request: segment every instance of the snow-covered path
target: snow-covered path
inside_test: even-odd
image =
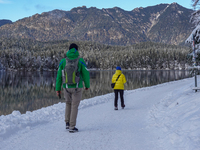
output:
[[[190,97],[193,96],[193,102],[195,101],[196,105],[192,106],[192,111],[185,112],[188,114],[195,124],[199,123],[200,115],[196,115],[199,111],[198,106],[200,105],[198,101],[199,93],[195,93],[190,89],[193,85],[193,78],[172,82],[150,87],[138,89],[130,91],[125,91],[125,108],[123,111],[120,107],[118,111],[113,110],[113,103],[114,95],[113,93],[92,98],[81,102],[77,123],[79,131],[78,133],[70,133],[65,129],[64,116],[64,103],[60,103],[56,105],[22,115],[16,112],[7,116],[0,116],[0,121],[4,121],[0,125],[0,150],[39,150],[61,150],[65,149],[72,150],[123,150],[160,150],[175,149],[173,150],[195,149],[200,146],[199,131],[192,135],[193,139],[189,137],[180,137],[181,131],[180,125],[171,127],[169,126],[173,124],[173,114],[180,111],[183,114],[179,113],[175,118],[183,116],[186,104]],[[189,125],[187,118],[182,118],[183,125]],[[190,130],[199,130],[197,126],[193,125]],[[181,148],[181,144],[185,144],[188,138],[192,140]],[[178,127],[180,131],[180,134],[175,135]],[[17,123],[17,125],[9,125],[12,123]],[[178,110],[177,105],[182,107]],[[184,133],[187,130],[183,130]]]

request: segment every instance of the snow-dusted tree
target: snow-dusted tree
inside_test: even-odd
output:
[[[193,42],[193,38],[194,36],[195,44],[199,44],[200,42],[200,7],[197,6],[200,6],[200,1],[198,0],[192,0],[193,5],[192,5],[194,9],[194,11],[191,15],[190,21],[194,26],[195,28],[187,39],[186,41],[187,43],[191,43]]]
[[[186,43],[191,43],[192,46],[194,51],[190,54],[191,57],[189,58],[192,58],[193,62],[193,66],[199,66],[200,64],[200,6],[199,8],[200,4],[200,1],[198,0],[192,0],[192,5],[194,9],[193,13],[191,15],[190,22],[194,25],[194,29],[188,38],[187,37]]]

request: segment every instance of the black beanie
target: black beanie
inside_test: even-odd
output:
[[[70,43],[69,50],[73,48],[76,48],[74,49],[78,50],[78,46],[74,43],[72,43],[71,45]]]

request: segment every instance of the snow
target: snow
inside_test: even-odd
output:
[[[65,128],[64,115],[65,107],[65,103],[60,103],[31,112],[26,112],[26,114],[22,114],[18,111],[13,111],[12,115],[0,116],[0,150],[48,150],[64,150],[62,149],[74,150],[146,150],[199,150],[200,146],[200,91],[195,92],[192,88],[194,87],[194,78],[188,78],[182,80],[170,82],[154,86],[125,91],[125,109],[114,110],[114,93],[110,93],[105,95],[99,96],[81,101],[77,121],[77,127],[80,131],[76,133],[69,133]],[[198,76],[198,86],[200,83],[200,76]]]

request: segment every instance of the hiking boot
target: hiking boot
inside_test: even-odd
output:
[[[118,107],[115,107],[114,110],[118,110]]]
[[[66,125],[66,129],[69,129],[69,123],[67,121]]]
[[[122,109],[124,109],[125,105],[124,106],[123,104]]]
[[[78,132],[78,130],[75,126],[73,129],[69,129],[70,134],[71,133]]]

